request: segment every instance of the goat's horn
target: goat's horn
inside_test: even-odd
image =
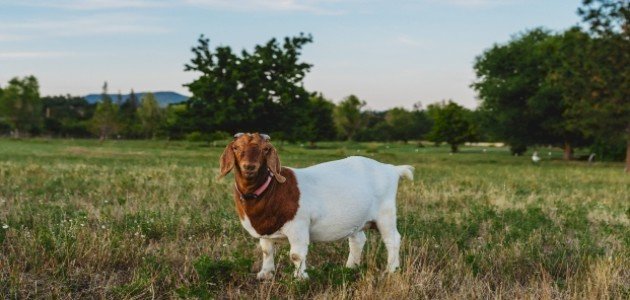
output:
[[[269,141],[271,139],[269,135],[265,134],[260,134],[260,135],[264,140]]]
[[[241,132],[242,133],[236,133],[234,136],[234,138],[238,138],[242,136],[243,135],[245,134]]]

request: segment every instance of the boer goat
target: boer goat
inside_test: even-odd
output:
[[[360,262],[362,249],[366,241],[364,229],[376,225],[388,250],[387,271],[394,272],[399,266],[399,250],[401,237],[396,226],[396,197],[399,177],[413,178],[413,167],[407,165],[395,166],[362,157],[353,157],[324,163],[301,169],[282,167],[276,150],[271,144],[269,136],[264,134],[238,134],[234,135],[234,140],[228,144],[220,158],[220,178],[234,170],[235,177],[234,199],[241,224],[254,237],[259,239],[263,254],[262,270],[257,274],[257,279],[268,279],[274,276],[274,240],[287,238],[290,244],[290,258],[296,267],[294,276],[303,279],[309,278],[305,271],[308,246],[311,241],[333,241],[348,237],[350,252],[346,267],[356,267]]]

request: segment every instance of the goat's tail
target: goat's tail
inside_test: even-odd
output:
[[[402,177],[406,178],[410,180],[413,180],[414,174],[413,176],[414,167],[410,165],[400,165],[398,166],[394,166],[400,177]]]

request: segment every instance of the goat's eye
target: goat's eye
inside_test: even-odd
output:
[[[234,151],[238,151],[238,147],[237,146],[233,146],[232,148]]]
[[[270,148],[264,148],[264,152],[269,152],[270,150]]]

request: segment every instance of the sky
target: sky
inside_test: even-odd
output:
[[[209,38],[211,47],[230,46],[233,50],[250,49],[271,39],[297,35],[301,32],[313,35],[314,42],[304,46],[301,60],[314,65],[303,83],[308,90],[321,92],[336,103],[352,93],[365,100],[368,108],[380,110],[396,107],[410,108],[419,101],[424,106],[447,98],[472,109],[479,103],[470,85],[475,79],[473,67],[475,58],[496,43],[505,43],[516,34],[538,27],[560,32],[580,22],[576,12],[581,0],[419,0],[395,1],[359,0],[0,0],[0,86],[15,76],[35,75],[39,79],[41,95],[100,93],[104,81],[108,82],[110,92],[173,91],[189,96],[189,91],[182,85],[193,81],[199,74],[184,71],[184,66],[193,56],[190,50],[202,33]]]

